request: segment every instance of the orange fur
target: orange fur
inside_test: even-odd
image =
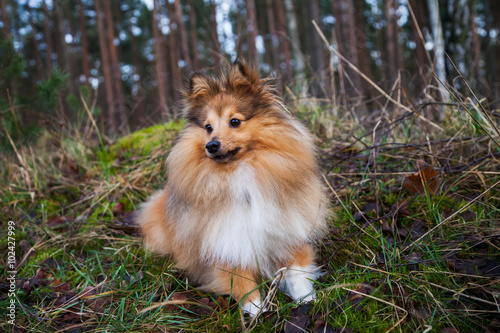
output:
[[[238,300],[246,298],[245,302],[261,299],[256,289],[258,273],[270,278],[282,266],[309,266],[314,264],[314,252],[310,244],[324,231],[327,201],[318,168],[312,136],[302,124],[286,112],[266,81],[258,79],[257,73],[238,60],[231,68],[226,79],[218,80],[200,73],[192,74],[189,86],[185,92],[185,116],[189,123],[167,157],[168,185],[143,206],[137,220],[145,237],[146,247],[155,252],[172,255],[178,267],[184,270],[205,289],[222,294],[230,293]],[[220,148],[213,154],[207,149],[207,142],[220,142]],[[234,118],[239,121],[237,126],[233,126]]]

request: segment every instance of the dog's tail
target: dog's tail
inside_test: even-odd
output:
[[[167,217],[166,205],[167,201],[167,192],[165,189],[155,193],[146,203],[142,204],[136,218],[136,224],[140,227],[141,232],[144,236],[144,241],[146,249],[161,254],[172,254],[170,243],[171,243],[171,227],[168,222]]]

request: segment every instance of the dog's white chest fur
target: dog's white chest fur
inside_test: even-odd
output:
[[[203,259],[216,261],[231,265],[250,268],[259,268],[266,273],[273,269],[270,265],[270,257],[283,259],[287,255],[291,245],[307,240],[309,233],[308,224],[299,212],[288,209],[284,211],[277,202],[276,198],[273,194],[271,184],[266,185],[267,192],[263,191],[262,187],[259,183],[255,172],[249,164],[241,164],[228,179],[228,188],[230,192],[229,201],[218,211],[209,224],[201,246],[201,254]]]

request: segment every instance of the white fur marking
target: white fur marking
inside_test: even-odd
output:
[[[299,212],[291,211],[282,211],[277,203],[272,191],[272,187],[268,184],[268,192],[264,192],[259,183],[254,169],[246,163],[242,163],[227,180],[228,188],[231,194],[231,199],[212,220],[202,243],[202,257],[209,260],[216,260],[244,267],[259,268],[267,275],[272,274],[269,261],[270,257],[276,258],[287,257],[289,249],[283,245],[302,242],[307,240],[310,234],[309,224],[303,218]]]
[[[242,304],[241,307],[243,311],[244,312],[250,314],[253,318],[256,314],[257,315],[261,308],[262,303],[260,299],[260,298],[252,301],[248,301],[248,302]]]
[[[292,297],[295,300],[301,302],[308,302],[313,300],[317,297],[313,288],[313,282],[309,280],[315,280],[319,274],[317,273],[318,269],[316,265],[308,265],[303,267],[294,265],[294,266],[289,267],[285,274],[284,279],[284,283],[285,293]]]

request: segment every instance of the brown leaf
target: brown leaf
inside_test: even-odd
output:
[[[406,258],[409,264],[408,266],[410,270],[414,271],[418,271],[419,269],[419,262],[421,262],[422,258],[422,254],[419,252],[415,251],[407,255]]]
[[[63,320],[70,321],[74,321],[76,319],[80,319],[81,316],[80,315],[76,313],[70,312],[71,313],[66,313],[63,318]]]
[[[483,265],[478,267],[479,272],[484,276],[500,277],[500,263],[496,260],[489,260]]]
[[[285,324],[284,331],[286,333],[298,333],[305,332],[310,323],[310,318],[309,313],[312,308],[312,305],[308,303],[300,305],[294,309],[290,313],[290,320]]]
[[[389,233],[391,233],[391,235],[394,231],[394,229],[390,226],[386,220],[382,221],[383,220],[380,220],[381,224],[381,227],[382,231]]]
[[[53,282],[54,288],[53,286],[54,291],[64,293],[66,293],[70,291],[70,284],[71,283],[67,282],[62,283],[62,281],[58,279],[55,279]]]
[[[410,226],[409,227],[410,229],[411,241],[414,241],[421,236],[427,231],[427,228],[425,222],[421,220],[417,220]]]
[[[191,310],[193,311],[199,315],[202,316],[209,315],[213,313],[214,312],[213,308],[210,307],[210,300],[206,297],[204,297],[199,300],[200,306],[196,306]]]
[[[135,221],[136,211],[128,211],[130,212],[126,212],[123,214],[123,218],[122,220],[124,224],[131,226],[135,226]]]
[[[47,270],[45,268],[41,267],[40,267],[35,274],[36,275],[32,278],[32,282],[40,285],[47,285],[50,283],[49,278],[49,274]]]
[[[368,202],[363,205],[360,210],[364,213],[367,214],[379,214],[381,210],[381,208],[379,204],[376,203],[378,202],[372,201],[370,202]]]
[[[136,211],[129,211],[122,214],[121,220],[115,220],[115,223],[110,225],[111,228],[122,231],[125,233],[134,235],[135,234],[139,234],[139,228],[135,223],[135,217]]]
[[[62,168],[62,173],[66,176],[74,178],[78,178],[81,176],[79,167],[74,159],[70,158],[66,158],[63,163]]]
[[[336,333],[336,330],[331,327],[326,321],[322,320],[317,320],[314,324],[314,326],[313,333]]]
[[[449,268],[457,272],[466,274],[475,275],[479,274],[478,267],[486,265],[488,261],[487,259],[472,258],[464,259],[459,259],[456,257],[452,257],[445,259],[445,261]]]
[[[416,194],[421,194],[424,192],[424,188],[431,194],[435,194],[439,188],[440,180],[438,171],[434,167],[430,166],[424,166],[419,166],[419,171],[414,174],[407,176],[402,186],[411,193]]]
[[[225,310],[228,308],[228,298],[224,298],[220,296],[219,296],[217,300],[217,303],[220,308],[220,310],[224,311]]]
[[[174,292],[170,298],[169,299],[169,300],[174,301],[182,301],[186,300],[187,301],[191,296],[192,295],[188,292]],[[165,310],[169,312],[177,312],[181,310],[176,304],[168,304],[166,305],[165,306]],[[182,306],[187,308],[191,306],[188,304],[185,304]]]
[[[396,203],[392,208],[397,214],[400,214],[404,216],[409,216],[410,214],[409,210],[408,209],[409,205],[408,201],[405,201],[401,203],[400,202]]]
[[[400,238],[405,239],[407,238],[405,237],[407,237],[409,233],[407,229],[403,227],[402,228],[398,228],[397,233]]]
[[[66,223],[66,219],[60,216],[54,216],[50,218],[46,221],[46,224],[50,227],[55,227]]]
[[[112,208],[112,213],[116,216],[120,216],[124,214],[125,208],[125,204],[123,202],[119,202],[115,204],[114,204]]]

